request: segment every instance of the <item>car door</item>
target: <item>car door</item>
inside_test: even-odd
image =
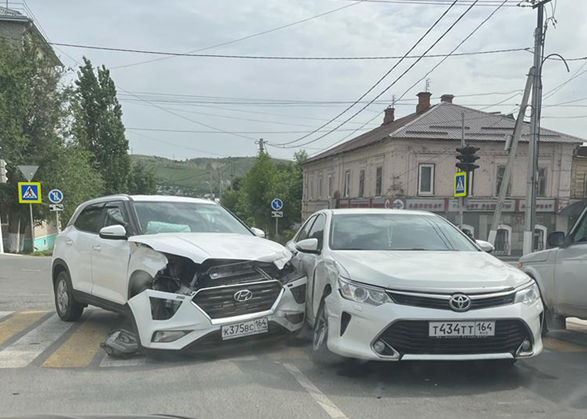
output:
[[[306,301],[310,301],[312,305],[311,307],[307,307],[306,314],[309,318],[310,323],[314,323],[314,313],[316,312],[322,296],[322,290],[316,289],[316,268],[321,258],[321,254],[324,241],[324,232],[326,224],[326,215],[322,213],[317,215],[315,220],[311,227],[307,238],[315,238],[318,242],[318,253],[316,254],[304,253],[302,260],[303,269],[307,274],[308,283],[307,284],[307,292]]]
[[[127,272],[130,255],[130,250],[128,241],[119,239],[105,239],[98,236],[95,241],[92,247],[92,273],[94,285],[92,295],[120,304],[125,304],[127,300],[128,287],[127,276]],[[104,214],[102,223],[100,228],[112,225],[120,224],[126,227],[129,225],[129,219],[122,201],[108,202],[104,207]]]
[[[586,209],[567,237],[568,245],[559,249],[557,253],[557,259],[555,267],[555,291],[557,306],[557,310],[564,314],[583,318],[587,318],[587,209]]]
[[[306,222],[300,229],[294,238],[287,243],[286,246],[292,253],[294,256],[292,259],[292,264],[299,270],[303,270],[303,259],[305,254],[296,250],[296,243],[307,238],[308,238],[309,232],[317,216],[311,216]]]
[[[72,226],[64,237],[59,239],[62,243],[63,250],[62,255],[68,267],[71,278],[73,289],[90,294],[93,288],[92,265],[92,248],[98,236],[98,232],[100,225],[103,204],[96,204],[88,206],[82,210],[75,220]]]

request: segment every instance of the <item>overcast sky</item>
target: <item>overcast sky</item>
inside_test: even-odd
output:
[[[74,68],[85,54],[96,65],[103,64],[110,68],[118,89],[132,152],[181,159],[196,157],[254,155],[257,149],[254,139],[263,138],[273,144],[291,141],[318,127],[343,110],[345,105],[317,103],[355,101],[395,64],[396,60],[344,61],[297,61],[178,57],[131,66],[127,65],[161,57],[148,55],[59,47],[58,54],[66,66]],[[283,56],[395,56],[404,54],[445,10],[448,6],[387,3],[363,3],[341,0],[57,0],[28,0],[27,4],[52,42],[186,53],[282,26],[345,6],[349,7],[309,21],[266,34],[204,51],[212,54]],[[532,54],[523,51],[477,56],[451,57],[430,75],[434,104],[443,93],[456,94],[456,103],[479,109],[502,102],[485,110],[511,113],[520,101],[526,74],[532,63]],[[530,8],[504,7],[457,51],[463,52],[532,47],[537,13]],[[555,10],[556,26],[549,25],[546,40],[546,54],[556,52],[568,58],[587,56],[587,1],[555,0],[546,9],[550,17]],[[578,77],[544,101],[543,126],[587,139],[587,74]],[[494,10],[495,6],[476,6],[430,53],[448,53]],[[335,143],[383,110],[387,104],[379,103],[369,107],[341,129],[305,147],[311,155]],[[544,93],[548,92],[587,67],[587,61],[569,61],[571,73],[567,73],[561,62],[549,61],[544,68]],[[391,101],[392,95],[400,96],[439,62],[441,58],[429,58],[421,61],[379,100]],[[423,53],[467,8],[461,5],[451,11],[414,53]],[[423,80],[396,105],[396,118],[415,112],[415,94],[426,88]],[[397,78],[415,60],[406,60],[366,99],[371,99]],[[272,156],[290,158],[295,150],[270,147]],[[210,133],[215,129],[238,133],[246,138],[224,133]],[[545,107],[584,98],[570,105]],[[201,132],[169,132],[156,130],[205,131]],[[317,138],[318,133],[299,143]],[[501,94],[468,96],[496,92]],[[372,123],[381,124],[382,116]]]

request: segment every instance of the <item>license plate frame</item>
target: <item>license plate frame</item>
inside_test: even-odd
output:
[[[474,320],[476,321],[430,321],[429,324],[428,336],[431,338],[483,338],[495,336],[495,320],[484,320],[480,321]]]
[[[223,325],[221,328],[221,334],[222,340],[229,340],[238,338],[248,336],[266,333],[268,332],[268,321],[267,317],[262,317],[264,318],[255,319],[243,322],[240,322],[227,325]]]

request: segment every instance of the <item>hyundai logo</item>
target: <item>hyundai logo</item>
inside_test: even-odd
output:
[[[449,301],[449,305],[451,309],[457,312],[463,312],[469,310],[471,307],[471,299],[467,295],[461,294],[456,294],[451,297]]]
[[[249,290],[247,289],[243,289],[245,290],[240,290],[235,293],[233,297],[235,301],[240,302],[244,302],[248,301],[253,297],[253,293]]]

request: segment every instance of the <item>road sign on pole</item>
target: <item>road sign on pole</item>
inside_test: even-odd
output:
[[[21,172],[24,176],[29,182],[32,181],[33,178],[39,166],[27,165],[20,165],[18,167]]]
[[[41,182],[18,182],[19,203],[38,204],[42,202],[41,193]]]
[[[271,205],[272,210],[277,211],[283,210],[282,209],[284,205],[283,202],[280,198],[276,198],[272,200]]]
[[[64,208],[63,204],[50,204],[49,207],[50,211],[55,212],[60,212],[64,210]]]
[[[467,173],[465,172],[456,172],[454,178],[454,197],[463,197],[467,196]]]
[[[277,218],[282,218],[283,216],[283,211],[272,211],[272,217]]]
[[[54,204],[58,204],[62,202],[64,197],[62,191],[61,191],[57,189],[54,189],[49,192],[48,197],[49,201]]]

